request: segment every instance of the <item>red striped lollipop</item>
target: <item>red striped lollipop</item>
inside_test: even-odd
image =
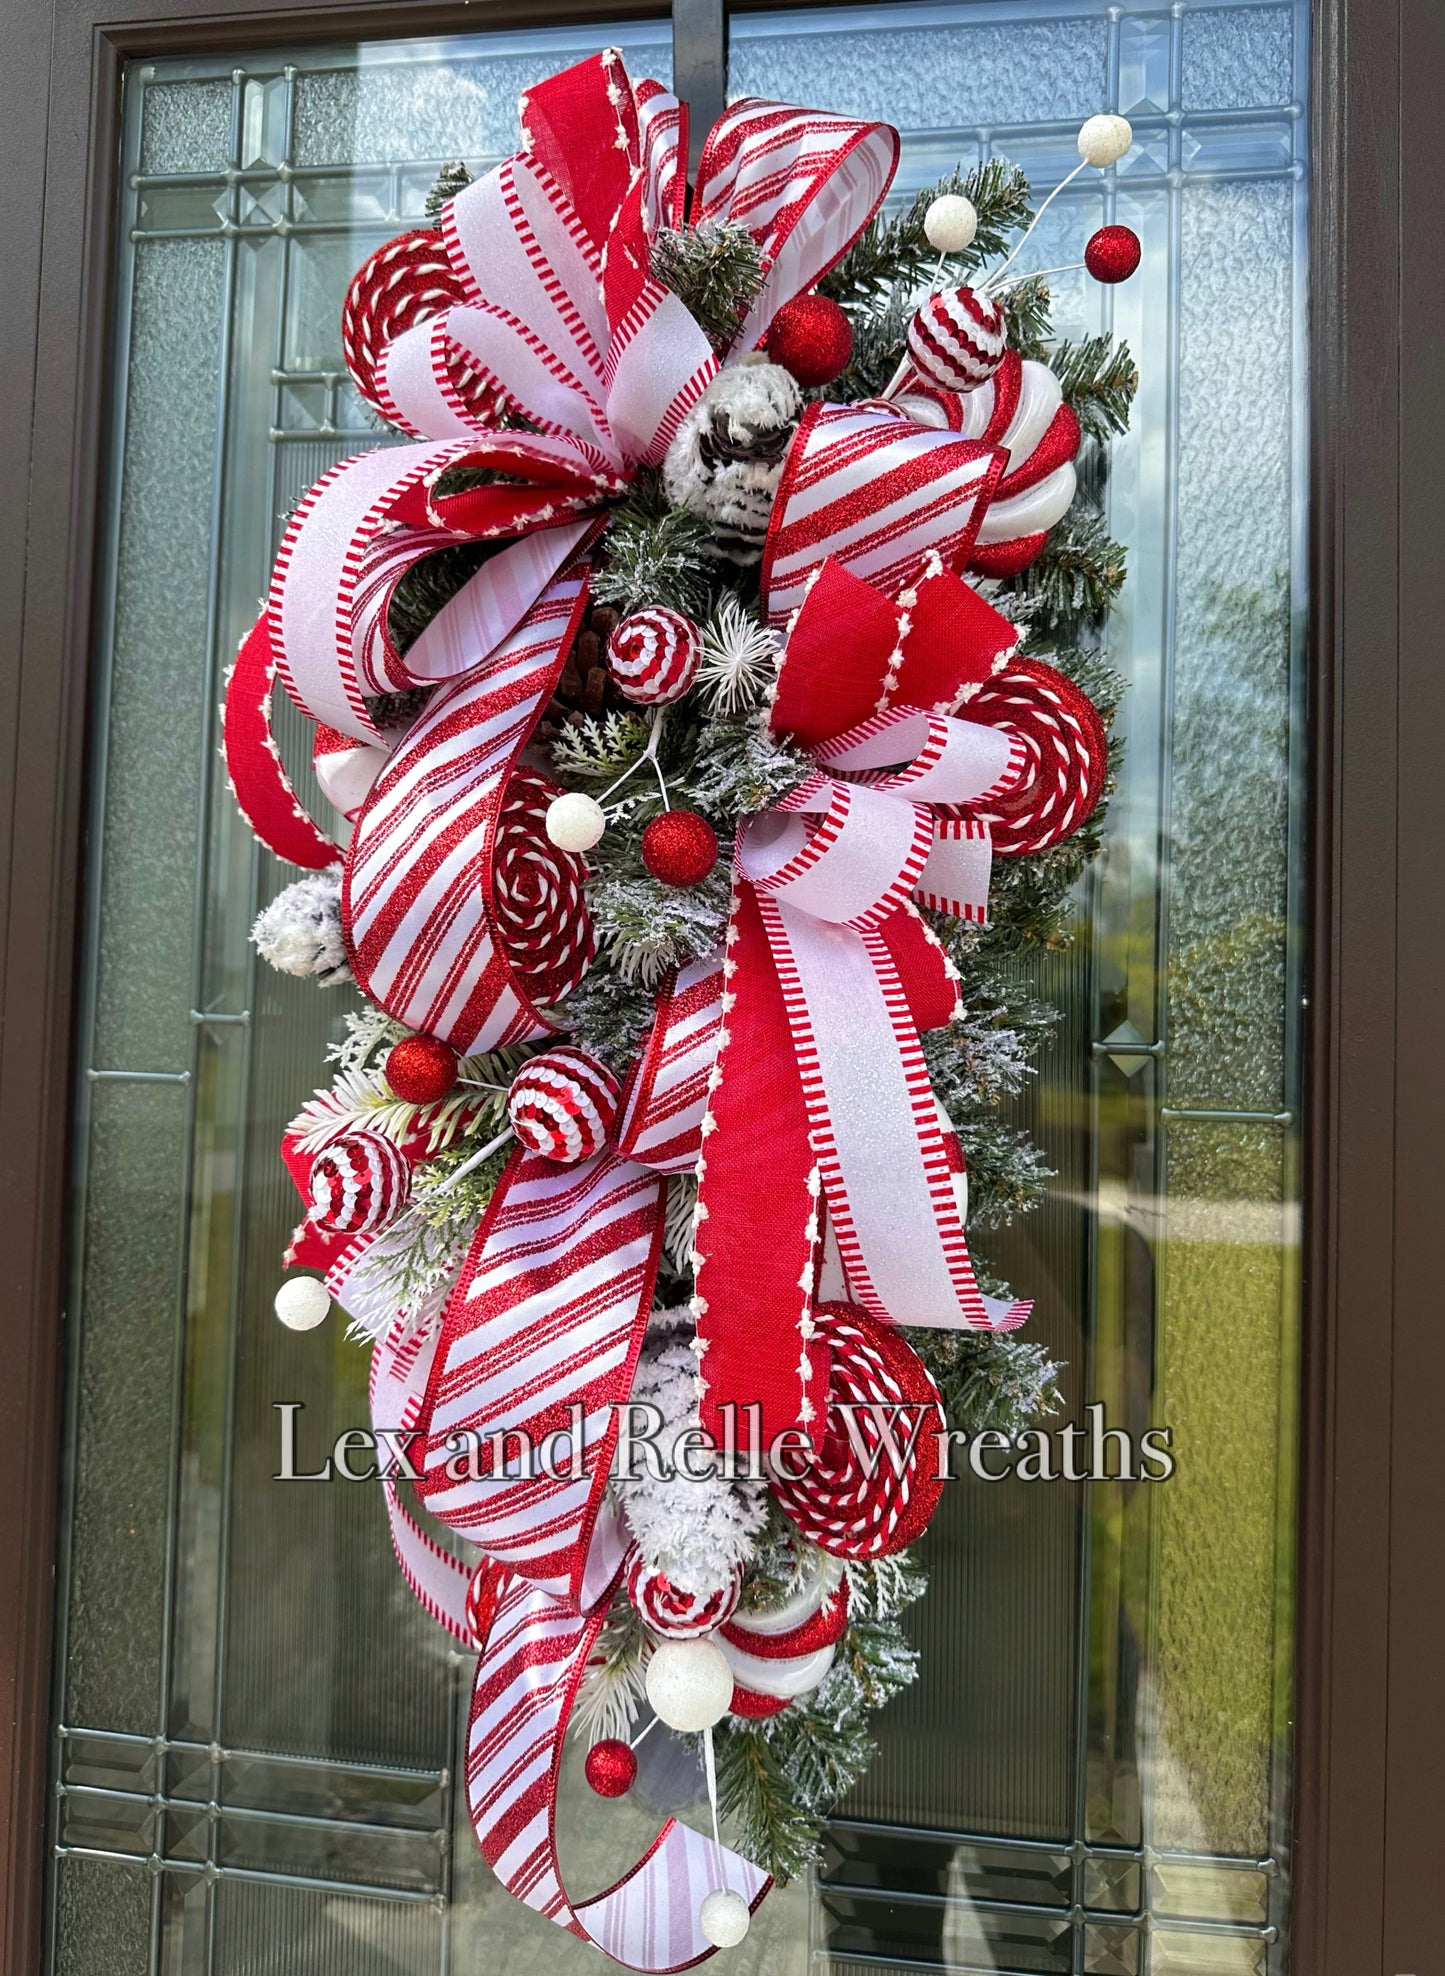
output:
[[[873,1558],[902,1550],[922,1536],[940,1497],[942,1482],[938,1474],[937,1436],[946,1427],[937,1388],[921,1360],[894,1328],[851,1304],[827,1303],[814,1312],[819,1334],[830,1353],[829,1416],[822,1447],[815,1461],[797,1479],[776,1473],[770,1488],[783,1509],[806,1537],[830,1554],[848,1558]],[[854,1435],[867,1451],[866,1460],[846,1430],[842,1408],[851,1406]],[[885,1424],[900,1454],[911,1448],[897,1464],[883,1441]]]
[[[401,234],[377,249],[358,269],[349,286],[342,314],[342,347],[348,370],[364,400],[391,422],[405,424],[386,391],[381,372],[387,346],[407,330],[440,315],[467,299],[439,231],[424,227]],[[465,408],[480,424],[492,421],[504,401],[501,393],[457,345],[449,349],[448,378]]]
[[[972,812],[989,824],[994,853],[1012,857],[1044,849],[1075,832],[1086,820],[1102,793],[1108,769],[1108,737],[1100,716],[1088,697],[1061,673],[1037,660],[1015,659],[982,685],[963,709],[967,718],[1014,732],[1027,743],[1034,769],[1010,794],[994,800],[987,811]]]
[[[379,1133],[361,1128],[338,1138],[316,1155],[310,1173],[311,1219],[324,1229],[341,1234],[368,1233],[384,1226],[397,1216],[409,1197],[411,1181],[410,1163],[395,1142]]]
[[[558,848],[547,835],[546,816],[561,789],[549,776],[526,766],[513,770],[498,825],[490,879],[494,917],[511,965],[526,981],[533,999],[543,1004],[559,1002],[581,981],[595,953],[595,937],[583,890],[588,870],[582,857]]]
[[[530,1058],[513,1079],[508,1100],[508,1116],[518,1139],[527,1150],[567,1165],[584,1160],[600,1151],[616,1118],[621,1085],[607,1068],[574,1046],[561,1045]]]
[[[907,350],[915,368],[929,383],[963,394],[987,381],[1001,365],[1007,346],[1003,311],[993,299],[968,286],[956,290],[936,292],[927,297],[913,317],[907,335]]]
[[[664,705],[683,697],[694,683],[702,658],[702,635],[697,625],[682,613],[660,606],[633,613],[617,625],[608,644],[608,664],[621,692],[636,705]]]

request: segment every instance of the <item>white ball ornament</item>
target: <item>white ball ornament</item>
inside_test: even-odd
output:
[[[973,241],[977,233],[978,215],[973,203],[962,194],[943,194],[929,205],[924,218],[924,232],[929,243],[941,253],[958,253],[964,251]]]
[[[670,1728],[691,1734],[710,1728],[728,1712],[734,1685],[731,1667],[719,1647],[709,1639],[685,1641],[665,1640],[656,1646],[647,1664],[645,1683],[648,1701],[659,1718]]]
[[[1088,119],[1080,129],[1077,142],[1080,157],[1088,165],[1103,169],[1113,164],[1127,153],[1132,143],[1132,127],[1126,118],[1117,115],[1101,114]]]
[[[287,1328],[300,1332],[312,1330],[322,1323],[330,1312],[331,1298],[322,1281],[314,1276],[303,1275],[289,1278],[279,1287],[274,1301],[277,1317]]]
[[[581,792],[564,792],[550,803],[545,816],[545,828],[548,839],[557,848],[570,853],[580,853],[591,849],[601,839],[606,827],[606,816],[601,806],[592,798]]]
[[[751,1917],[747,1903],[739,1894],[729,1889],[717,1889],[704,1898],[699,1911],[699,1926],[706,1941],[715,1948],[727,1948],[738,1945],[749,1932]]]

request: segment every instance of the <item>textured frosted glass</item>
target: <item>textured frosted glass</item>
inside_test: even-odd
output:
[[[197,815],[201,786],[207,662],[207,599],[226,250],[220,240],[141,242],[136,251],[131,353],[128,367],[114,653],[106,767],[103,881],[94,1062],[103,1068],[180,1069],[188,1062]]]
[[[371,1976],[434,1976],[441,1966],[443,1919],[431,1906],[358,1899],[296,1889],[228,1881],[218,1887],[215,1903],[215,1970],[253,1976]]]
[[[1169,972],[1170,1103],[1275,1110],[1283,1103],[1289,623],[1292,188],[1281,183],[1205,184],[1186,187],[1181,208],[1178,525]]]
[[[57,1870],[56,1947],[62,1968],[89,1976],[148,1976],[153,1880],[144,1868],[95,1859],[75,1858],[62,1861]]]
[[[141,166],[148,174],[223,170],[229,162],[232,142],[233,90],[229,81],[207,80],[152,84],[145,90],[142,133]]]
[[[1293,35],[1290,8],[1247,6],[1207,11],[1183,11],[1182,100],[1186,109],[1236,109],[1288,103],[1293,93]]]
[[[1281,1139],[1274,1128],[1178,1122],[1171,1128],[1167,1177],[1170,1201],[1163,1254],[1159,1416],[1173,1427],[1177,1474],[1158,1492],[1159,1546],[1153,1842],[1162,1848],[1260,1856],[1267,1849],[1277,1556],[1276,1472],[1286,1260]]]
[[[731,22],[730,93],[756,94],[859,116],[883,117],[908,131],[1083,117],[1098,109],[1106,92],[1106,29],[1102,20],[1028,20],[992,25],[910,26],[908,8],[859,9],[855,32],[764,32],[741,16]]]
[[[465,157],[471,159],[505,155],[521,144],[516,99],[524,88],[594,53],[601,41],[581,39],[471,60],[393,63],[380,59],[356,69],[336,69],[297,77],[295,159],[301,165]],[[630,37],[623,45],[630,73],[671,81],[670,42],[660,37],[642,41]]]
[[[180,1210],[183,1201],[184,1093],[178,1086],[109,1084],[95,1086],[81,1307],[84,1328],[79,1370],[79,1410],[73,1431],[76,1459],[66,1710],[71,1723],[153,1734],[158,1726],[169,1457],[169,1429]]]

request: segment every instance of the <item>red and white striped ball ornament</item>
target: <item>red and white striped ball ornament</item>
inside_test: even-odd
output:
[[[928,296],[912,318],[907,335],[907,349],[914,368],[931,384],[953,392],[969,392],[990,379],[1002,363],[1007,347],[1005,317],[997,301],[967,286],[954,290],[939,291]]]
[[[629,1568],[627,1580],[628,1596],[635,1610],[651,1630],[667,1638],[684,1638],[711,1632],[729,1618],[737,1606],[742,1584],[742,1569],[740,1565],[728,1583],[711,1594],[701,1595],[680,1591],[662,1571],[650,1568],[639,1552]]]
[[[559,1163],[570,1164],[590,1158],[601,1150],[616,1119],[621,1085],[606,1067],[573,1045],[561,1045],[530,1058],[512,1081],[507,1105],[509,1120],[520,1143],[529,1151]]]
[[[631,614],[616,626],[609,641],[607,655],[609,668],[621,692],[630,702],[641,705],[665,705],[680,699],[692,688],[702,660],[702,634],[698,626],[684,614],[665,607],[652,607]]]
[[[815,1312],[818,1333],[830,1353],[827,1429],[815,1462],[798,1476],[775,1472],[770,1484],[774,1496],[805,1537],[833,1556],[862,1560],[903,1550],[923,1534],[941,1495],[937,1437],[946,1427],[938,1391],[925,1366],[895,1327],[848,1303],[824,1303]],[[884,1442],[884,1422],[902,1459],[896,1461]],[[851,1409],[852,1434],[848,1433],[844,1409]]]
[[[347,1133],[321,1150],[312,1163],[309,1179],[310,1218],[325,1230],[342,1234],[371,1233],[389,1224],[406,1204],[411,1188],[411,1164],[393,1140],[373,1131],[360,1129]]]

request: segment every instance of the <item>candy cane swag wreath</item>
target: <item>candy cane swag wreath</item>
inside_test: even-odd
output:
[[[1040,850],[1078,829],[1104,786],[1106,737],[1090,701],[1048,666],[1016,657],[1017,631],[961,575],[1016,575],[1072,500],[1079,427],[1048,368],[1005,352],[995,307],[935,294],[914,323],[906,366],[880,401],[808,404],[793,435],[766,527],[760,598],[780,654],[765,724],[811,759],[812,774],[737,833],[726,944],[663,980],[651,1032],[625,1081],[565,1041],[528,1055],[508,1101],[515,1144],[454,1285],[400,1311],[381,1264],[427,1140],[351,1130],[282,1148],[311,1211],[290,1251],[376,1340],[370,1386],[377,1425],[409,1434],[420,1496],[471,1561],[437,1547],[386,1483],[397,1558],[427,1611],[479,1654],[466,1776],[481,1851],[518,1897],[637,1970],[681,1969],[739,1934],[770,1883],[760,1868],[674,1820],[619,1885],[588,1901],[565,1892],[553,1834],[563,1735],[585,1667],[620,1579],[655,1638],[648,1692],[662,1718],[684,1729],[779,1710],[823,1679],[846,1619],[848,1587],[835,1560],[884,1556],[919,1536],[939,1495],[932,1447],[869,1478],[838,1424],[838,1407],[876,1402],[943,1422],[931,1377],[895,1326],[1014,1328],[1029,1311],[982,1295],[969,1265],[959,1145],[931,1092],[918,1036],[958,1013],[957,981],[917,905],[984,921],[992,856]],[[543,1043],[566,1029],[565,999],[594,958],[584,857],[547,834],[558,789],[528,750],[584,616],[591,553],[639,471],[660,468],[685,421],[855,239],[885,198],[900,148],[890,127],[748,99],[731,107],[707,137],[687,223],[742,225],[761,249],[762,286],[722,351],[650,270],[654,235],[684,226],[686,108],[655,82],[632,83],[611,51],[533,89],[521,102],[524,149],[365,263],[346,302],[346,357],[361,393],[414,443],[383,446],[337,465],[304,498],[285,533],[265,611],[243,645],[225,711],[228,765],[241,806],[263,842],[297,866],[340,869],[346,961],[367,998],[412,1032],[389,1072],[402,1097],[446,1092],[457,1057]],[[700,1422],[720,1442],[729,1408],[759,1407],[762,1444],[793,1428],[816,1457],[799,1479],[774,1476],[773,1495],[816,1550],[817,1567],[787,1607],[737,1613],[737,1582],[698,1599],[649,1567],[606,1483],[654,1296],[668,1175],[698,1176],[693,1262]],[[644,706],[686,694],[696,671],[696,626],[660,609],[630,620],[612,655],[620,689]],[[313,824],[287,781],[269,723],[275,675],[316,727],[316,774],[353,829],[344,851]],[[388,624],[396,584],[420,557],[477,542],[498,545],[403,654]],[[581,1471],[458,1465],[458,1435],[569,1430],[581,1419]],[[408,729],[380,731],[368,703],[430,687]],[[629,1757],[617,1743],[593,1774],[598,1789],[626,1788]]]

